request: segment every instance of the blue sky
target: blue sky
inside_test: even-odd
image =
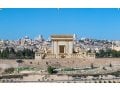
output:
[[[0,10],[0,39],[17,39],[27,35],[28,36],[32,38],[33,38],[41,34],[46,38],[47,38],[52,34],[76,34],[80,37],[87,37],[99,39],[110,39],[115,40],[113,39],[119,40],[120,38],[120,13],[119,9],[76,9],[63,9],[65,8],[59,9],[39,9],[26,9],[23,8],[19,9],[4,9]]]

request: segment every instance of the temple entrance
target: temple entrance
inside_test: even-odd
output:
[[[60,45],[59,48],[59,53],[61,54],[66,52],[63,50],[65,50],[65,46],[64,45]]]
[[[55,55],[56,58],[70,58],[72,53],[73,53],[73,35],[53,35],[51,36],[52,44],[52,54]]]

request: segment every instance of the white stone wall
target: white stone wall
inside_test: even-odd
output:
[[[59,47],[60,45],[64,45],[65,46],[64,50],[67,55],[68,53],[68,55],[73,53],[73,41],[52,41],[52,54],[55,54],[57,59],[59,56],[58,57],[59,53]]]
[[[73,52],[73,42],[70,42],[69,40],[69,50],[68,48],[69,52],[67,53],[72,54]]]
[[[53,43],[54,47],[52,48],[54,49],[53,52],[54,50],[53,54],[58,54],[58,52],[57,41],[54,41]]]

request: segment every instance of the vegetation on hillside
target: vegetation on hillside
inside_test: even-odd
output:
[[[96,57],[99,58],[119,58],[120,56],[120,51],[110,50],[111,49],[104,51],[106,50],[100,50],[99,53],[96,53]]]
[[[47,70],[49,74],[53,74],[54,72],[54,68],[50,66],[48,66]]]
[[[110,73],[110,74],[115,76],[118,77],[120,76],[120,71],[118,71],[114,72]]]
[[[21,50],[15,51],[14,48],[9,48],[11,49],[7,48],[2,51],[0,51],[0,59],[33,59],[34,58],[34,54],[35,54],[32,50],[28,49],[24,49],[23,51]]]
[[[6,74],[10,74],[14,73],[14,71],[15,69],[11,67],[12,68],[9,68],[5,69],[4,73]]]

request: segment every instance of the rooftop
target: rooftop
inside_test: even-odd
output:
[[[73,38],[73,35],[72,35],[60,34],[62,35],[58,34],[60,35],[51,35],[51,38]]]

